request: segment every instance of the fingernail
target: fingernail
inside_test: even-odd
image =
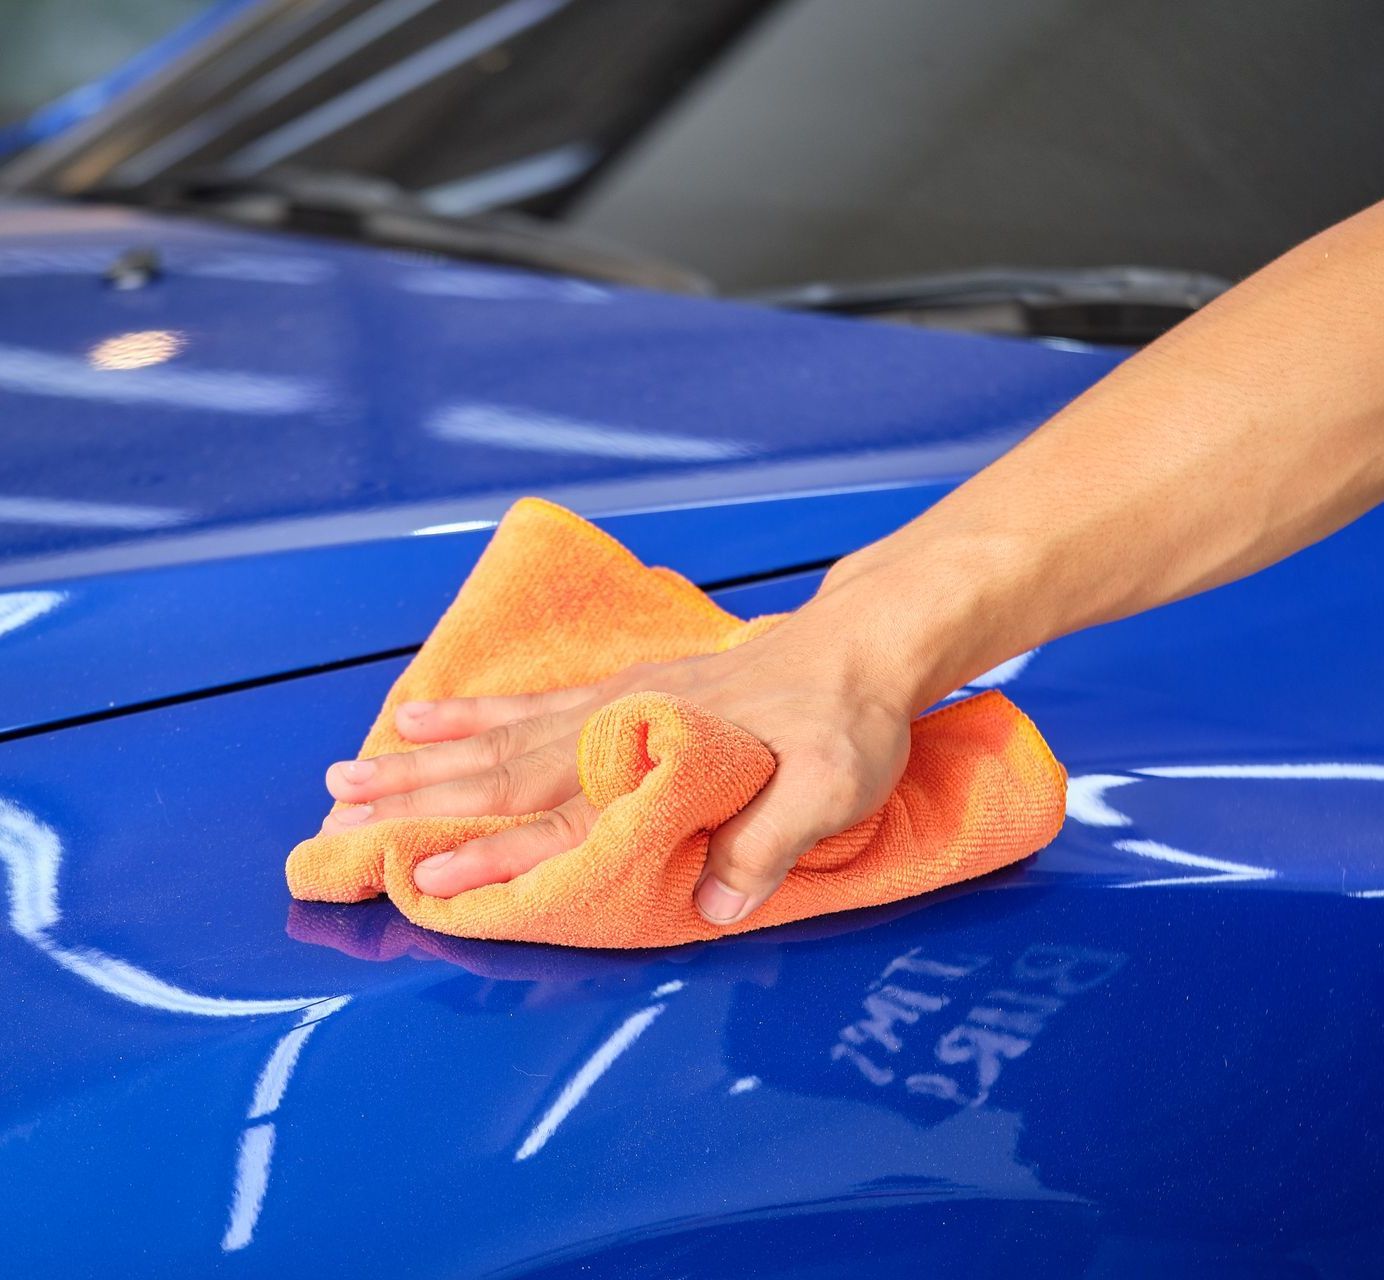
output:
[[[348,806],[334,811],[329,816],[334,819],[336,823],[347,826],[353,826],[362,824],[369,820],[373,813],[373,806],[369,804]]]
[[[712,875],[708,875],[696,891],[696,902],[702,914],[714,923],[729,923],[736,919],[746,903],[747,895],[731,889]]]
[[[447,851],[429,857],[418,864],[416,869],[434,870],[443,866],[455,856],[455,851]]]
[[[351,761],[338,762],[336,767],[348,782],[355,783],[363,783],[373,776],[377,770],[377,763],[372,760],[355,760]]]
[[[400,704],[399,711],[401,715],[410,718],[421,718],[433,710],[435,703],[431,701],[410,701]]]

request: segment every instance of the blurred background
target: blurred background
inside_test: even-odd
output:
[[[1053,332],[1110,341],[1140,340],[1311,232],[1384,195],[1384,22],[1376,0],[1206,0],[1190,5],[1136,0],[424,0],[0,0],[0,187],[208,209],[242,220],[418,244],[417,237],[352,214],[394,212],[437,227],[502,215],[510,229],[552,225],[577,242],[655,264],[643,281],[895,318],[996,331],[1032,331],[1033,317],[1013,314],[1016,297],[1046,295],[1051,308],[1105,300],[1104,316],[1050,323]]]

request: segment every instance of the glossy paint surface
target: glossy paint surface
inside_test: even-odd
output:
[[[407,926],[388,905],[293,906],[282,881],[282,856],[325,812],[321,768],[352,751],[403,658],[386,659],[0,741],[0,1259],[23,1276],[94,1276],[801,1277],[1361,1277],[1378,1275],[1384,1244],[1376,1205],[1384,1178],[1384,698],[1383,517],[1377,515],[1249,582],[1051,645],[988,676],[1035,718],[1072,775],[1069,821],[1054,845],[1015,869],[928,899],[667,952],[616,954],[446,940]],[[295,630],[347,618],[345,657],[426,624],[411,588],[442,593],[483,532],[448,534],[158,569],[131,567],[13,590],[82,590],[112,618],[112,687],[128,700],[296,667]],[[648,503],[621,528],[641,548],[713,582],[811,561],[836,542],[871,536],[880,490],[810,500],[786,485],[782,503],[735,503],[717,520]],[[207,609],[204,662],[175,655],[199,643],[193,621],[142,663],[121,589],[163,580],[164,617]],[[720,596],[743,615],[793,607],[814,587],[810,572],[744,584]],[[751,366],[766,403],[796,376],[795,335],[776,348],[768,318]],[[855,385],[857,422],[882,430],[896,407],[893,375]],[[353,555],[389,588],[287,568],[297,555]],[[249,665],[215,632],[256,602],[269,598]],[[29,646],[25,682],[58,685],[99,633],[94,624],[52,667]],[[1020,421],[982,388],[1016,388],[997,370],[975,379],[969,423]],[[879,350],[882,369],[905,339],[925,362],[931,336],[829,326]],[[917,455],[883,479],[924,499],[948,481]],[[403,618],[378,628],[342,596],[388,589]],[[89,703],[99,667],[77,693],[27,703],[34,716]],[[817,491],[836,489],[848,452],[813,459]],[[980,342],[997,367],[1054,354]],[[58,606],[25,625],[57,627]]]
[[[498,514],[515,495],[538,491],[594,513],[847,486],[954,481],[993,456],[1108,369],[1117,356],[883,327],[592,285],[302,237],[272,236],[115,209],[0,208],[0,400],[7,465],[0,494],[0,584],[406,534]],[[101,273],[132,247],[156,250],[162,272],[142,288],[112,289]]]
[[[1058,842],[1019,868],[933,899],[670,952],[615,955],[443,940],[407,926],[389,906],[292,906],[281,881],[282,854],[324,811],[319,766],[349,751],[400,663],[387,661],[4,743],[0,846],[11,896],[0,951],[5,1118],[0,1123],[0,1234],[27,1274],[266,1274],[802,1276],[992,1274],[1011,1266],[1042,1276],[1360,1276],[1379,1258],[1384,960],[1384,718],[1379,703],[1381,593],[1364,591],[1384,538],[1378,516],[1246,584],[1053,645],[996,678],[1037,719],[1072,772],[1072,814]],[[746,613],[791,606],[811,587],[809,579],[743,588],[728,599]]]
[[[516,496],[537,491],[599,518],[642,555],[710,582],[832,559],[904,522],[1109,369],[1115,355],[937,335],[598,287],[584,283],[107,209],[10,205],[0,217],[0,732],[418,644],[469,568],[493,521]],[[155,250],[162,272],[140,289],[112,289],[102,272],[131,247]]]
[[[177,695],[417,646],[453,597],[489,536],[492,521],[477,520],[474,527],[434,537],[405,537],[333,547],[316,547],[21,586],[0,593],[0,734]],[[718,507],[713,504],[612,516],[600,522],[651,563],[671,564],[701,583],[773,573],[785,566],[830,560],[890,531],[934,501],[942,487],[924,484],[870,490],[868,502],[858,493],[823,494],[795,499],[766,499]],[[61,681],[44,678],[57,669]]]

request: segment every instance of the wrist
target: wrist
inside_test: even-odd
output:
[[[998,538],[933,534],[920,522],[837,562],[803,612],[815,614],[825,634],[838,636],[857,651],[857,664],[877,674],[877,682],[890,702],[914,716],[975,677],[1041,641],[1024,601],[1033,597],[1025,585],[1024,551]]]

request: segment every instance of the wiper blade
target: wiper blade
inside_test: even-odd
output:
[[[1231,281],[1204,273],[1150,267],[1126,266],[1098,268],[990,268],[929,274],[878,283],[841,285],[817,284],[755,296],[755,301],[797,309],[824,311],[976,332],[1073,339],[1087,342],[1133,345],[1149,342],[1229,288]]]
[[[211,170],[190,174],[150,187],[97,189],[84,195],[83,199],[214,216],[245,225],[311,233],[434,253],[469,261],[521,267],[607,283],[623,284],[668,292],[702,294],[712,292],[705,279],[676,266],[630,254],[570,233],[562,226],[511,212],[451,217],[428,208],[422,201],[388,181],[359,175],[284,168],[249,176]]]

